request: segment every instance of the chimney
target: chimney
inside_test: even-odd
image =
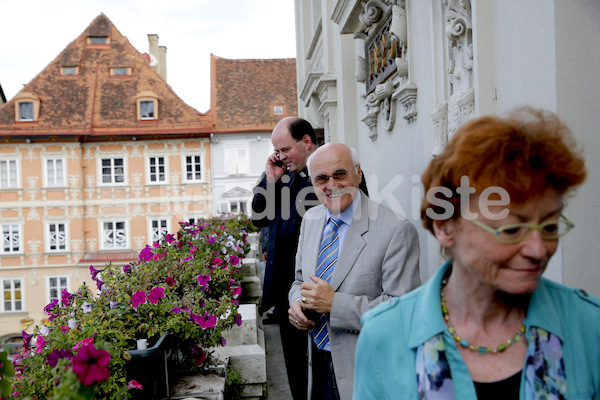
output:
[[[149,50],[151,58],[151,66],[155,68],[155,69],[164,80],[167,81],[166,66],[166,46],[158,46],[158,40],[159,38],[157,34],[148,34],[149,46]]]

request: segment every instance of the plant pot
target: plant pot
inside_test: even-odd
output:
[[[142,350],[128,350],[131,360],[126,364],[127,382],[135,379],[138,383],[142,385],[142,389],[130,389],[129,392],[132,396],[132,399],[167,399],[170,395],[170,387],[174,382],[176,369],[174,363],[175,353],[173,349],[172,336],[170,333],[164,333],[156,342],[152,347]]]

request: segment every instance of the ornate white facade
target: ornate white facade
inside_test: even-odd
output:
[[[600,295],[600,277],[594,266],[600,257],[596,236],[600,213],[593,205],[600,196],[600,163],[595,155],[600,149],[600,135],[595,134],[600,124],[600,68],[600,46],[596,38],[600,36],[600,7],[596,0],[565,2],[557,0],[508,1],[470,0],[296,0],[297,56],[299,115],[325,131],[325,141],[343,142],[357,148],[372,196],[411,218],[419,229],[422,249],[422,279],[428,279],[440,264],[439,244],[422,228],[418,216],[422,190],[419,177],[430,159],[441,151],[459,126],[471,118],[487,114],[502,115],[515,107],[526,105],[553,110],[568,124],[583,147],[590,172],[588,180],[569,203],[565,212],[578,226],[563,241],[545,276]]]

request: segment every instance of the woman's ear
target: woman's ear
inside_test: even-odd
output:
[[[454,244],[454,238],[456,227],[455,220],[451,219],[447,220],[433,220],[433,228],[434,234],[437,239],[443,248],[451,248]]]

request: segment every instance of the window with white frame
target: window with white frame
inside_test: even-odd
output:
[[[227,213],[238,214],[245,213],[248,209],[248,201],[244,200],[231,200],[227,201],[223,201],[219,203],[219,213]]]
[[[60,300],[63,290],[68,290],[68,278],[65,276],[57,276],[53,277],[48,277],[48,292],[49,296],[48,303],[55,299]]]
[[[2,312],[16,312],[23,311],[22,292],[22,278],[8,278],[6,279],[2,279]]]
[[[187,222],[191,225],[195,225],[199,222],[201,218],[195,217],[189,217],[188,219],[187,217]]]
[[[165,157],[159,156],[161,157],[149,157],[148,159],[149,175],[149,179],[150,183],[161,183],[166,182],[166,170]]]
[[[102,227],[102,249],[118,249],[127,247],[127,242],[126,221],[104,221]]]
[[[155,119],[154,109],[154,105],[155,105],[154,101],[140,101],[140,119],[145,120],[151,120]]]
[[[66,224],[61,222],[56,223],[48,223],[48,247],[49,251],[65,251],[67,248],[67,241]]]
[[[2,224],[2,253],[18,253],[21,251],[20,246],[20,229],[19,225],[15,224]]]
[[[21,101],[23,102],[19,102],[19,121],[33,121],[34,119],[34,107],[33,102],[27,101]]]
[[[64,167],[65,163],[64,159],[58,158],[60,159],[46,159],[46,183],[47,187],[65,187],[65,171]]]
[[[242,147],[233,147],[231,148],[226,148],[226,157],[225,157],[227,173],[231,175],[247,174],[249,167],[248,152],[248,148]]]
[[[195,182],[202,181],[202,155],[189,155],[185,157],[186,163],[185,167],[186,171],[186,181],[191,182]]]
[[[157,242],[163,239],[168,232],[168,221],[165,219],[156,219],[151,221],[151,239],[153,243]]]
[[[101,161],[101,166],[102,184],[121,184],[125,182],[124,162],[124,158],[102,158]]]
[[[0,160],[0,189],[16,188],[18,187],[17,164],[17,160]]]

